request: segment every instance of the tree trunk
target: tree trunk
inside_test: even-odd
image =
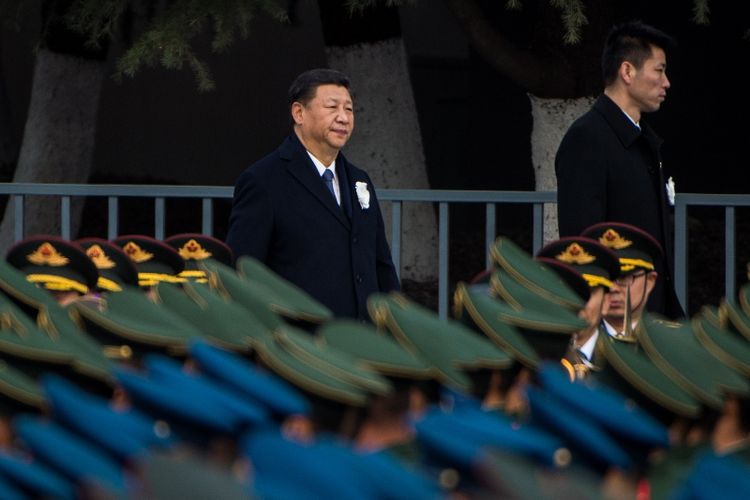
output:
[[[4,181],[7,173],[12,172],[12,168],[15,164],[18,152],[17,149],[16,139],[13,132],[12,120],[5,82],[5,75],[2,60],[2,46],[0,40],[0,181]]]
[[[533,123],[531,137],[532,163],[535,175],[535,191],[557,191],[557,186],[554,165],[555,155],[563,136],[573,121],[586,112],[593,105],[594,97],[584,97],[572,99],[540,98],[528,93],[531,104]],[[544,243],[558,239],[558,225],[556,204],[545,204],[544,211]]]
[[[398,38],[341,47],[331,46],[325,48],[329,66],[348,74],[352,79],[355,109],[355,132],[345,150],[354,163],[366,168],[377,188],[429,189],[420,129],[407,65],[406,54],[402,38]],[[422,281],[433,280],[437,275],[437,235],[435,214],[430,203],[409,203],[403,205],[402,218],[401,278]],[[383,214],[386,221],[387,233],[390,239],[391,213],[386,207]]]
[[[91,170],[95,140],[97,111],[104,75],[104,62],[96,59],[90,59],[39,49],[36,57],[29,110],[17,166],[12,182],[73,183],[86,183]],[[60,198],[35,197],[26,199],[25,207],[24,234],[60,234]],[[13,240],[13,207],[8,205],[0,229],[0,252],[4,253]],[[78,203],[72,203],[72,234],[76,232],[82,206]]]

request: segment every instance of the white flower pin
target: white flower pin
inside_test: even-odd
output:
[[[669,202],[671,206],[674,206],[675,202],[675,184],[672,177],[670,176],[666,184],[666,191]]]
[[[355,182],[355,189],[359,203],[362,209],[365,210],[369,208],[370,194],[367,188],[367,182]]]

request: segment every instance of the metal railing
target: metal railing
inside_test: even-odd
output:
[[[725,287],[724,296],[728,298],[736,297],[736,285],[735,281],[736,258],[735,254],[736,244],[736,207],[750,207],[750,194],[700,194],[688,193],[675,195],[675,243],[674,247],[675,259],[675,287],[679,300],[687,312],[688,300],[688,223],[687,214],[689,206],[708,206],[724,208],[725,233],[724,244],[724,277]]]
[[[14,212],[14,240],[19,241],[24,235],[24,203],[27,196],[58,196],[61,200],[61,237],[71,239],[71,197],[106,197],[108,201],[107,239],[118,236],[119,199],[126,197],[154,198],[155,239],[165,238],[166,198],[183,198],[202,199],[201,233],[213,235],[214,199],[231,199],[234,188],[219,186],[116,185],[60,184],[0,183],[0,195],[11,195]],[[402,238],[402,209],[404,203],[423,202],[436,203],[438,208],[438,311],[441,317],[446,317],[449,303],[449,203],[485,204],[485,248],[489,250],[496,237],[497,204],[532,204],[532,251],[536,252],[543,245],[543,226],[544,204],[556,202],[556,192],[427,190],[381,189],[378,194],[381,201],[390,202],[392,218],[391,248],[396,269],[400,271]],[[735,291],[735,207],[750,206],[750,195],[678,194],[675,201],[675,288],[684,308],[687,304],[688,248],[687,212],[689,206],[719,206],[725,209],[725,295],[733,298]],[[490,254],[486,251],[486,264],[490,266]]]

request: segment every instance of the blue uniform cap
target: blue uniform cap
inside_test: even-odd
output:
[[[19,436],[36,457],[80,485],[95,484],[108,491],[122,494],[126,493],[126,483],[123,471],[117,463],[111,459],[100,449],[69,432],[57,424],[29,415],[22,415],[15,418],[13,424]]]
[[[185,372],[180,364],[174,360],[163,355],[151,354],[144,357],[144,363],[148,370],[150,378],[156,382],[172,386],[179,390],[194,394],[203,398],[207,404],[214,406],[220,406],[233,414],[241,425],[257,425],[268,421],[268,412],[260,405],[250,400],[243,398],[230,389],[226,388],[199,374],[190,374]]]
[[[460,465],[467,466],[476,459],[482,448],[491,447],[510,452],[521,454],[545,465],[565,466],[569,461],[569,453],[559,439],[539,429],[518,425],[498,414],[486,412],[480,409],[465,406],[449,413],[438,410],[431,411],[420,421],[415,423],[417,431],[417,439],[428,446],[451,454],[447,458],[456,458]],[[459,437],[458,443],[454,438]],[[472,444],[468,448],[465,444]]]
[[[747,498],[750,491],[750,467],[745,463],[731,456],[725,456],[721,457],[710,454],[706,454],[698,458],[687,479],[672,494],[671,498],[678,500],[707,499],[742,500]]]
[[[123,411],[114,411],[105,400],[87,393],[61,377],[49,374],[42,377],[42,386],[48,398],[55,420],[79,435],[99,445],[120,460],[128,459],[147,453],[150,447],[165,447],[174,444],[167,426],[160,426],[152,419],[134,409]]]
[[[195,430],[230,434],[238,428],[240,420],[238,416],[225,407],[218,405],[214,399],[206,395],[204,390],[197,389],[193,387],[182,387],[177,384],[158,381],[132,370],[121,369],[116,372],[117,378],[133,401],[136,407],[154,418],[163,419],[173,425],[177,424]]]
[[[26,457],[18,457],[6,451],[0,451],[0,476],[6,478],[23,491],[31,494],[36,497],[49,498],[71,499],[75,498],[74,485],[56,472],[37,461],[30,462]]]
[[[528,387],[526,393],[531,412],[531,423],[548,431],[558,436],[566,442],[573,452],[575,459],[585,458],[589,465],[597,466],[600,471],[612,466],[624,469],[630,468],[632,464],[630,457],[622,447],[604,431],[600,427],[595,421],[583,414],[567,407],[563,402],[551,395],[533,387]]]
[[[360,480],[357,475],[352,473],[352,464],[339,458],[315,444],[300,444],[286,439],[277,430],[265,430],[246,436],[242,441],[242,450],[251,460],[256,474],[254,483],[256,492],[261,498],[297,499],[302,498],[343,498],[374,499],[378,498],[374,489]]]
[[[556,365],[546,363],[538,372],[539,378],[546,392],[553,395],[573,410],[593,420],[612,434],[627,442],[633,440],[645,446],[654,447],[667,447],[669,443],[669,437],[666,427],[620,395],[603,387],[594,387],[581,383],[571,383],[566,373]]]
[[[283,416],[295,414],[306,415],[310,413],[309,403],[302,394],[283,380],[270,372],[261,371],[249,362],[239,356],[213,346],[203,341],[197,340],[190,345],[190,355],[197,363],[202,371],[214,380],[248,396],[268,408],[271,412]]]
[[[28,496],[10,482],[0,475],[0,498],[7,500],[24,500]]]

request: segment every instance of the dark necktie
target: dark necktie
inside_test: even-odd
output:
[[[333,180],[334,176],[333,172],[327,169],[323,172],[322,177],[327,187],[334,199],[338,204],[335,193],[333,185]]]

